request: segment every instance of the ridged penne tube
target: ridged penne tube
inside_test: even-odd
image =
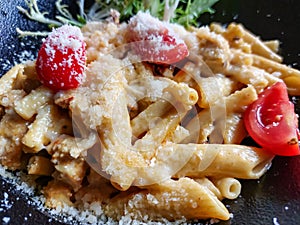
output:
[[[283,78],[284,83],[286,84],[288,88],[288,92],[290,95],[299,96],[300,94],[300,76],[290,76]]]
[[[300,71],[288,66],[263,57],[261,56],[252,54],[253,62],[253,66],[264,70],[268,73],[272,74],[277,78],[279,78],[283,80],[287,85],[289,94],[292,95],[300,95],[299,81],[300,79]],[[234,72],[233,68],[227,72],[231,73],[229,71]],[[241,53],[241,52],[238,54],[245,54],[246,56],[246,53]],[[239,72],[245,72],[243,69]],[[255,69],[254,71],[252,67],[253,72],[255,72]]]
[[[70,157],[61,157],[60,155],[56,157],[53,157],[51,160],[54,164],[56,170],[54,174],[52,176],[56,178],[58,180],[60,180],[68,184],[72,187],[74,191],[78,191],[81,188],[82,182],[84,178],[86,173],[87,167],[86,163],[83,158],[80,158],[74,159]]]
[[[265,45],[263,41],[261,41],[259,37],[254,35],[250,32],[247,30],[240,24],[231,23],[229,26],[236,26],[240,28],[243,32],[243,37],[242,35],[243,40],[251,45],[251,48],[253,53],[269,59],[279,63],[282,62],[282,57],[278,55],[268,47]]]
[[[216,176],[231,177],[247,179],[256,179],[263,175],[267,171],[271,164],[274,155],[267,152],[262,149],[254,147],[240,145],[224,144],[187,144],[189,145],[179,147],[186,148],[196,147],[197,149],[194,153],[192,157],[189,161],[174,177],[183,177],[187,176],[195,178],[199,178],[207,176],[211,176],[216,177]]]
[[[33,90],[27,95],[23,98],[16,102],[15,103],[15,111],[23,118],[27,120],[28,120],[36,114],[39,108],[40,108],[46,103],[51,101],[53,97],[53,94],[51,90],[43,86],[41,86],[34,90]]]
[[[210,135],[214,128],[213,123],[213,118],[211,117],[211,113],[209,109],[205,109],[201,111],[194,117],[189,121],[185,128],[189,131],[190,135],[184,140],[184,143],[204,143],[207,141],[207,137]]]
[[[230,24],[229,25],[227,28],[218,23],[212,23],[210,26],[211,31],[222,35],[228,42],[231,48],[236,48],[241,49],[243,52],[252,53],[251,44],[245,42],[243,38],[244,33],[241,27]]]
[[[197,91],[192,88],[190,88],[187,84],[183,83],[178,83],[170,79],[163,77],[141,77],[133,81],[126,87],[127,91],[131,92],[132,97],[136,98],[136,101],[140,100],[144,98],[148,98],[153,101],[158,101],[156,100],[163,99],[169,101],[174,104],[177,102],[181,103],[184,108],[188,110],[190,109],[190,107],[196,103],[198,99]]]
[[[94,146],[98,137],[97,137],[91,133],[89,137],[85,138],[77,138],[69,135],[63,134],[57,137],[54,142],[49,145],[51,146],[47,146],[47,150],[49,154],[53,155],[53,154],[58,152],[62,154],[64,154],[68,153],[72,158],[76,159],[80,157],[80,156],[84,156],[86,155],[86,151]]]
[[[289,76],[295,76],[299,77],[300,75],[300,71],[281,63],[277,62],[274,61],[267,58],[263,57],[259,55],[252,54],[249,56],[253,57],[253,66],[266,70],[268,73],[279,72],[281,73],[280,79],[281,77],[282,79]],[[239,52],[241,53],[239,54],[244,54],[246,57],[248,54]]]
[[[190,88],[187,84],[183,83],[181,83],[173,87],[171,86],[166,89],[166,93],[167,92],[173,93],[172,94],[178,102],[182,104],[183,107],[187,110],[189,110],[198,100],[198,95],[197,91],[192,88]]]
[[[19,140],[27,133],[28,127],[29,122],[23,119],[19,116],[12,110],[10,111],[12,112],[4,114],[0,121],[0,164],[11,170],[22,169],[24,164],[24,160],[22,160],[23,153],[22,148],[23,148],[22,144]]]
[[[230,50],[233,52],[233,57],[231,62],[231,66],[226,67],[224,73],[233,76],[238,80],[243,83],[248,84],[250,83],[254,85],[258,85],[257,90],[260,91],[266,84],[269,86],[281,80],[277,75],[281,75],[275,72],[276,73],[270,73],[264,69],[262,68],[258,68],[258,67],[254,65],[254,57],[259,57],[253,54],[247,54],[239,50],[233,49]],[[247,77],[248,75],[248,79],[244,79],[245,75],[238,74],[242,72],[247,74],[246,75]],[[250,62],[247,65],[246,61]]]
[[[232,56],[231,61],[230,60],[231,65],[243,67],[252,66],[253,64],[253,59],[252,54],[245,54],[244,51],[243,51],[239,49],[237,50],[233,48],[231,48],[232,54],[233,52]],[[222,72],[225,69],[221,69]]]
[[[131,143],[132,133],[132,129],[130,125],[130,119],[129,114],[127,110],[126,94],[124,89],[121,87],[119,91],[118,96],[113,107],[114,112],[111,116],[112,129],[113,135],[117,142],[122,142],[125,146],[129,146]]]
[[[144,163],[143,157],[130,149],[131,145],[131,141],[132,135],[129,115],[127,109],[127,104],[126,97],[124,94],[124,88],[120,85],[116,91],[118,92],[118,96],[115,103],[114,109],[114,113],[111,118],[105,120],[105,129],[98,128],[98,132],[100,133],[101,143],[101,160],[100,165],[102,166],[102,170],[111,176],[111,181],[122,190],[126,190],[130,187],[136,176],[136,166],[140,167],[139,166]],[[100,149],[99,152],[98,158],[100,155]],[[110,169],[112,168],[119,168],[117,169]],[[103,173],[102,171],[99,173]]]
[[[180,71],[175,75],[174,79],[178,82],[186,83],[197,91],[199,96],[198,99],[198,105],[202,108],[209,108],[209,106],[221,97],[229,95],[232,92],[237,89],[237,83],[231,79],[220,75],[213,75],[206,77],[201,77],[201,70],[197,64],[197,63],[188,62],[184,66],[181,71]]]
[[[223,28],[218,24],[213,23],[210,27],[211,29],[217,33],[222,34],[225,38],[230,44],[230,46],[234,48],[238,48],[244,51],[244,52],[256,54],[268,58],[277,62],[281,62],[282,61],[282,57],[277,54],[274,48],[274,44],[272,44],[273,49],[272,49],[264,42],[257,36],[251,33],[251,32],[244,28],[244,26],[240,24],[232,23],[229,24],[226,29]],[[250,48],[249,50],[245,47],[247,43]]]
[[[288,90],[289,95],[299,96],[300,94],[299,82],[300,78],[300,71],[283,64],[277,63],[270,60],[265,59],[259,56],[255,56],[253,65],[264,69],[270,73],[273,73],[273,75],[281,79],[286,83]]]
[[[128,146],[126,149],[124,145],[115,143],[114,144],[110,141],[110,137],[107,137],[107,139],[100,148],[94,150],[95,159],[99,161],[98,168],[97,164],[93,167],[98,173],[102,174],[106,172],[112,183],[117,189],[124,191],[128,189],[131,185],[138,186],[144,186],[157,183],[169,178],[183,167],[190,159],[196,149],[195,146],[186,149],[167,141],[155,149],[150,149],[151,157],[147,157],[147,150],[143,154],[143,149],[138,149]],[[99,160],[99,155],[102,156]]]
[[[203,178],[194,179],[195,181],[203,186],[207,187],[220,201],[221,199],[222,201],[223,197],[220,191],[211,180],[205,177]]]
[[[227,97],[223,98],[211,105],[211,109],[205,109],[199,112],[197,116],[190,120],[188,124],[186,125],[186,129],[190,132],[190,136],[183,143],[191,142],[193,139],[193,143],[204,143],[207,141],[207,137],[214,131],[215,127],[219,124],[228,124],[234,121],[227,121],[227,119],[231,119],[231,115],[235,113],[240,114],[244,112],[247,106],[257,99],[257,94],[253,86],[249,86],[247,87],[235,92]],[[230,130],[224,126],[224,130],[221,132],[223,136],[230,134]],[[222,137],[228,141],[230,137]],[[226,111],[221,109],[225,107]],[[226,115],[218,115],[224,113]],[[229,117],[227,118],[227,114]],[[211,110],[214,109],[214,111]]]
[[[58,137],[61,133],[70,134],[72,133],[72,128],[71,123],[69,119],[65,113],[60,112],[56,105],[49,105],[47,104],[42,107],[38,109],[36,118],[28,127],[28,131],[21,140],[24,146],[24,151],[27,153],[36,153],[44,148]]]
[[[36,117],[33,123],[31,124],[30,124],[28,132],[26,133],[22,139],[22,143],[27,147],[29,147],[24,150],[28,153],[36,153],[43,149],[46,145],[50,143],[50,139],[47,135],[48,130],[51,125],[52,125],[51,112],[54,108],[53,106],[49,105],[45,105],[45,106],[39,109]]]
[[[230,95],[225,98],[226,110],[227,114],[234,113],[240,113],[244,112],[246,107],[250,104],[257,99],[257,94],[254,87],[251,85],[249,85],[249,86],[237,91]]]
[[[245,137],[247,136],[247,132],[245,128],[243,119],[242,118],[242,114],[240,113],[232,113],[226,116],[224,135],[224,144],[240,144]]]
[[[143,167],[136,168],[137,174],[135,180],[134,185],[139,186],[143,186],[150,185],[161,182],[171,177],[185,165],[189,161],[196,150],[195,146],[188,147],[183,149],[181,146],[168,141],[164,142],[155,151],[155,155],[151,159],[146,161]]]
[[[15,82],[19,74],[23,74],[24,69],[24,65],[20,64],[18,64],[11,69],[5,74],[1,77],[0,82],[0,97],[4,94],[13,89],[14,87]]]
[[[222,97],[230,95],[236,88],[236,83],[229,78],[223,77],[219,77],[215,76],[215,77],[202,78],[197,82],[199,95],[198,105],[202,108],[208,108]]]
[[[215,218],[223,220],[228,220],[230,216],[228,211],[222,202],[205,186],[189,178],[182,178],[176,181],[174,180],[168,180],[164,182],[146,187],[146,190],[136,190],[128,194],[126,193],[118,195],[111,200],[105,208],[106,215],[118,220],[125,214],[130,215],[134,219],[143,220],[145,215],[147,215],[147,220],[158,220],[162,218],[165,218],[172,221],[178,219],[186,218],[187,219],[202,219]]]
[[[176,114],[175,115],[171,115],[165,118],[160,118],[156,120],[158,121],[152,121],[152,125],[150,124],[149,130],[145,135],[145,136],[140,139],[139,139],[134,143],[133,148],[143,154],[145,158],[149,158],[149,155],[153,157],[155,153],[155,149],[157,149],[163,142],[168,135],[172,135],[180,122],[180,115]],[[146,154],[148,157],[145,157]]]
[[[148,106],[145,110],[139,113],[136,117],[131,120],[132,134],[136,137],[137,137],[149,129],[149,121],[152,121],[154,118],[161,117],[172,108],[172,106],[168,101],[164,100],[161,99]]]
[[[243,84],[247,85],[251,84],[257,91],[259,93],[266,87],[269,85],[269,81],[266,77],[267,73],[268,74],[265,70],[254,67],[230,65],[230,66],[225,69],[225,74],[232,77]]]
[[[240,195],[241,191],[241,184],[237,179],[230,177],[226,177],[224,178],[213,178],[212,180],[214,184],[219,190],[224,198],[231,199],[235,199]]]

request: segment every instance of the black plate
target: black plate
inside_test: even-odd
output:
[[[233,214],[233,219],[225,222],[221,222],[222,225],[235,224],[270,224],[291,225],[300,224],[300,156],[296,157],[276,157],[270,170],[260,180],[248,181],[242,181],[242,192],[240,197],[232,201],[226,200],[225,204]],[[300,68],[300,47],[299,43],[300,37],[299,27],[300,21],[300,1],[292,0],[257,0],[253,1],[245,0],[221,0],[215,7],[217,10],[214,16],[206,15],[201,18],[202,23],[206,24],[212,21],[216,21],[227,24],[231,21],[242,22],[244,26],[252,31],[264,39],[279,39],[281,42],[281,53],[284,57],[284,62],[296,68]],[[17,5],[25,6],[24,0],[0,0],[0,73],[2,74],[8,70],[14,63],[19,62],[19,54],[21,54],[26,58],[34,58],[41,42],[39,39],[26,39],[21,41],[18,39],[15,31],[16,27],[26,30],[33,30],[42,28],[46,29],[46,27],[34,22],[27,20],[24,16],[19,14],[16,8]],[[27,203],[31,199],[20,191],[15,190],[15,186],[1,178],[0,199],[0,220],[2,224],[64,224],[55,219],[48,217],[46,213],[41,212],[37,207]],[[54,7],[53,0],[39,1],[42,10],[53,12]]]

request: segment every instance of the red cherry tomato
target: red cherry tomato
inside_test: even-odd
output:
[[[300,155],[298,140],[299,136],[297,116],[294,111],[294,105],[289,100],[286,85],[282,82],[277,82],[277,83],[263,91],[258,97],[256,101],[249,105],[245,112],[244,117],[245,126],[250,136],[260,145],[265,149],[277,155],[287,156]]]
[[[72,89],[77,87],[84,79],[84,72],[86,57],[85,43],[81,32],[79,28],[69,25],[65,25],[52,31],[42,44],[41,48],[38,53],[36,64],[36,69],[40,80],[42,84],[50,88],[55,91]]]
[[[172,64],[177,62],[185,58],[189,54],[188,49],[184,41],[171,32],[167,24],[162,22],[146,13],[139,12],[138,14],[129,21],[128,27],[127,38],[129,42],[131,42],[133,47],[135,51],[141,58],[141,60],[162,64]]]

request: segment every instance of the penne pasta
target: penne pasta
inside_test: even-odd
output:
[[[168,64],[163,60],[169,58],[167,53],[157,59],[152,58],[162,49],[139,49],[128,39],[133,31],[129,24],[135,23],[142,31],[150,20],[149,26],[157,29],[154,18],[147,14],[140,13],[128,23],[118,24],[111,21],[88,23],[82,29],[86,46],[87,63],[84,72],[86,77],[78,87],[67,90],[51,90],[43,85],[37,73],[35,61],[15,66],[0,79],[0,164],[10,170],[23,170],[35,179],[46,176],[51,179],[42,189],[47,207],[59,209],[70,207],[81,209],[88,205],[102,218],[119,220],[125,217],[145,223],[181,220],[185,222],[207,219],[229,220],[231,216],[226,206],[221,202],[225,199],[237,199],[241,192],[240,179],[259,179],[270,167],[274,155],[261,148],[245,145],[243,140],[250,135],[245,127],[244,114],[248,106],[257,100],[265,89],[278,82],[285,82],[291,95],[300,95],[300,72],[282,63],[282,58],[278,55],[279,41],[263,41],[240,24],[232,23],[226,27],[216,23],[198,28],[193,27],[188,30],[174,24],[163,23],[171,39],[187,47],[187,54],[180,60]],[[147,61],[143,61],[139,51],[146,54]],[[166,45],[164,51],[170,50],[172,46]],[[151,44],[162,42],[159,38]]]
[[[244,124],[241,114],[237,113],[232,113],[228,115],[227,114],[226,118],[224,134],[224,144],[237,144],[241,143],[244,139],[248,135],[245,127]]]
[[[287,84],[289,93],[291,95],[299,95],[299,88],[298,81],[300,76],[300,72],[299,71],[288,66],[258,55],[253,54],[249,55],[240,52],[237,54],[241,54],[245,57],[251,57],[253,60],[253,66],[255,66],[251,68],[253,75],[255,71],[256,76],[262,76],[262,75],[267,79],[267,74],[271,74],[274,76],[273,80],[275,80],[271,83],[276,83],[274,82],[279,80],[275,78],[279,78],[281,79]],[[238,71],[233,67],[228,69],[228,74],[236,76]],[[243,69],[239,71],[243,71],[243,73],[247,72],[248,68],[241,68]],[[241,74],[242,73],[238,73],[239,75],[237,76],[241,76]],[[244,82],[249,84],[249,81]]]
[[[225,139],[226,143],[230,140],[228,139],[234,136],[228,136],[228,135],[232,127],[228,127],[235,122],[231,118],[235,115],[236,119],[245,111],[246,106],[250,104],[257,99],[257,95],[256,91],[253,86],[249,86],[241,90],[237,91],[230,95],[219,100],[210,106],[211,108],[200,111],[197,116],[190,120],[188,124],[186,125],[186,129],[190,132],[190,136],[183,142],[188,143],[188,142],[199,143],[205,143],[208,141],[208,137],[216,130],[219,132],[221,132],[222,140],[210,140],[210,143],[219,143]],[[243,126],[236,121],[235,124],[235,128],[239,128],[241,132],[236,134],[236,138],[242,139],[244,136],[245,130],[243,130]]]
[[[268,153],[259,148],[239,145],[223,144],[191,144],[187,146],[181,145],[177,146],[180,148],[197,148],[190,160],[180,171],[176,173],[175,177],[182,177],[189,176],[187,177],[200,178],[205,176],[220,177],[233,177],[245,179],[256,179],[262,176],[271,165],[274,155]]]
[[[169,111],[172,107],[172,105],[167,101],[163,100],[159,100],[149,106],[143,111],[140,113],[134,118],[131,121],[132,132],[135,137],[139,137],[142,133],[146,132],[149,128],[149,122],[158,117],[161,117]]]
[[[130,213],[134,219],[144,220],[143,219],[142,215],[147,215],[151,221],[161,217],[173,220],[184,218],[191,219],[189,218],[205,219],[213,217],[219,219],[226,220],[230,217],[228,210],[208,188],[188,178],[182,178],[177,181],[172,180],[168,180],[162,183],[151,186],[144,190],[132,193],[128,196],[117,195],[107,206],[105,210],[109,216],[118,219],[126,213]]]
[[[201,185],[206,187],[220,200],[224,199],[223,198],[223,197],[220,191],[211,180],[205,177],[203,178],[194,179],[195,181]]]
[[[35,114],[37,114],[38,109],[42,107],[44,105],[49,102],[53,99],[53,94],[51,90],[42,86],[35,90],[32,90],[30,94],[27,95],[23,98],[16,102],[15,101],[15,106],[14,108],[17,113],[23,118],[27,120],[31,119]]]
[[[273,51],[262,42],[259,37],[256,36],[247,30],[240,24],[237,25],[232,23],[228,26],[239,26],[243,33],[242,38],[243,38],[245,42],[249,43],[251,46],[252,53],[256,54],[274,61],[279,63],[282,62],[282,58]]]
[[[180,121],[180,119],[179,115],[172,115],[162,119],[156,119],[159,121],[149,121],[150,125],[149,130],[145,135],[145,136],[140,139],[139,139],[134,143],[133,148],[138,150],[139,151],[144,153],[144,152],[153,156],[154,154],[153,149],[154,151],[161,145],[168,135],[170,135],[174,133]],[[150,157],[145,157],[148,158]]]
[[[236,179],[230,177],[226,177],[224,178],[217,179],[215,178],[214,177],[213,182],[218,189],[220,190],[221,194],[224,198],[231,199],[235,199],[240,195],[241,191],[241,186],[240,182]]]
[[[14,89],[14,86],[16,82],[18,76],[23,73],[24,67],[22,64],[14,66],[12,69],[11,69],[4,75],[1,77],[0,82],[0,96],[1,96]]]
[[[45,105],[38,109],[36,118],[28,127],[28,131],[22,138],[22,144],[25,146],[24,151],[27,153],[37,153],[43,149],[59,136],[59,134],[64,133],[66,134],[71,133],[71,123],[67,118],[65,114],[59,112],[58,108],[53,105]]]
[[[28,129],[28,121],[24,120],[14,112],[10,112],[5,114],[1,119],[0,126],[0,161],[2,165],[12,170],[22,169],[24,166],[23,157],[22,144],[19,140],[25,135]]]

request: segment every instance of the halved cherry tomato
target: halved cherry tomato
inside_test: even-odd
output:
[[[244,117],[245,126],[250,136],[260,145],[265,149],[277,155],[288,156],[299,155],[300,153],[298,141],[299,137],[298,122],[297,116],[294,111],[294,105],[289,100],[286,85],[282,82],[277,82],[277,83],[263,91],[258,97],[256,101],[249,105],[245,112]]]
[[[72,89],[73,88],[77,88],[83,81],[85,77],[84,70],[85,69],[86,55],[85,43],[80,28],[69,25],[65,25],[61,27],[53,30],[45,40],[42,45],[38,53],[36,64],[36,69],[40,80],[42,84],[50,88],[55,91]]]
[[[135,51],[141,58],[141,60],[147,61],[160,64],[172,64],[178,62],[183,59],[189,54],[188,49],[186,45],[183,40],[178,37],[173,33],[168,24],[158,20],[158,19],[153,17],[148,13],[139,12],[136,16],[132,17],[128,24],[128,30],[126,36],[127,40],[131,43]]]

